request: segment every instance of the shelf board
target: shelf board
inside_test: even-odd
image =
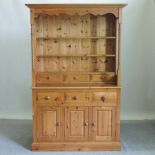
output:
[[[98,75],[105,74],[111,74],[115,75],[116,73],[115,72],[111,72],[99,71],[53,71],[51,72],[37,72],[37,74],[75,74],[73,75],[80,74],[100,74]]]
[[[100,84],[113,84],[114,86],[115,82],[100,82],[96,81],[92,82],[90,81],[86,82],[82,82],[78,81],[74,82],[70,81],[71,82],[67,82],[63,81],[65,82],[60,82],[57,84],[97,84],[95,83]],[[50,84],[56,84],[56,82],[50,82]],[[49,84],[49,82],[45,82],[42,84]],[[41,81],[40,83],[42,83]]]
[[[93,54],[95,55],[37,55],[37,57],[114,57],[117,55],[113,54],[109,54],[105,55],[103,54],[97,55]]]
[[[90,88],[95,89],[106,89],[104,88],[115,89],[113,88],[117,89],[121,89],[121,86],[115,85],[111,85],[97,86],[88,86],[90,85],[86,86],[80,86],[82,85],[78,86],[47,86],[49,87],[44,86],[40,86],[32,87],[32,89],[42,89],[46,90],[55,89],[61,89],[59,90],[66,89],[82,89],[80,88],[85,89],[83,88],[88,89],[92,89]]]
[[[74,36],[76,37],[72,36],[67,36],[69,37],[65,36],[67,37],[37,37],[36,39],[50,40],[53,39],[57,40],[58,39],[116,39],[116,37],[114,36],[100,36],[96,37],[86,36],[82,37],[81,35],[80,37]]]

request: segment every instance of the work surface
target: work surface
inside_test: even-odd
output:
[[[69,155],[73,154],[78,155],[76,154],[85,155],[132,155],[155,155],[155,121],[123,121],[121,125],[121,135],[122,147],[122,151],[118,152],[114,151],[113,152],[109,151],[87,152],[32,152],[31,150],[32,136],[32,121],[28,120],[11,120],[1,119],[0,122],[0,155],[26,155],[24,154],[33,155],[53,155],[58,154],[58,155],[62,154],[63,155]]]

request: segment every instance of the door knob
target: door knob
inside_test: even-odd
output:
[[[84,122],[84,126],[88,126],[88,122]]]
[[[95,126],[94,122],[93,121],[92,126]]]
[[[60,123],[58,122],[57,121],[56,126],[60,126]]]

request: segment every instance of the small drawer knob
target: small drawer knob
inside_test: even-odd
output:
[[[52,78],[49,76],[47,76],[46,79],[49,80]]]
[[[105,100],[105,96],[102,96],[101,99],[104,103]]]
[[[77,100],[78,99],[77,96],[73,96],[72,98],[73,100]]]
[[[53,100],[58,101],[59,99],[59,97],[57,97]]]
[[[101,76],[100,78],[101,80],[105,80],[105,76]]]
[[[76,80],[76,77],[74,75],[73,80]]]
[[[51,97],[49,96],[45,96],[44,99],[47,100],[51,99]]]

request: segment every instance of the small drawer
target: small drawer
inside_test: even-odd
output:
[[[98,74],[90,75],[90,81],[95,82],[103,82],[101,81],[110,82],[114,82],[115,80],[115,75],[116,74],[112,73],[107,74],[109,73],[105,73],[103,74]]]
[[[66,102],[88,102],[89,98],[89,93],[85,92],[69,92],[65,93],[65,96],[64,97]]]
[[[37,95],[37,101],[40,103],[50,103],[48,102],[53,103],[63,102],[64,96],[64,94],[63,93],[53,92],[39,92]]]
[[[89,80],[89,75],[65,75],[65,78],[64,78],[66,82],[88,82]]]
[[[48,73],[41,73],[37,74],[37,82],[39,83],[43,83],[58,82],[62,82],[63,81],[63,77],[62,74],[56,74],[50,73],[52,74]]]
[[[116,105],[117,97],[117,92],[115,91],[109,92],[111,91],[107,92],[93,92],[92,97],[93,104],[97,104],[97,103],[105,105],[103,104],[111,104]]]

